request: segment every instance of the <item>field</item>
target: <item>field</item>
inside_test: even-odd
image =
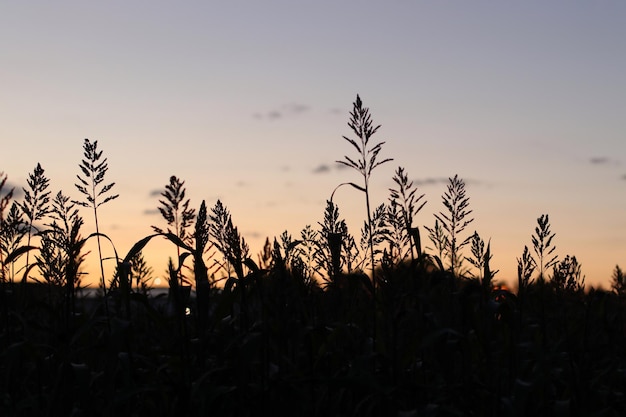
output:
[[[98,256],[101,272],[99,290],[88,294],[81,286],[86,241],[111,241],[98,227],[98,208],[116,198],[115,184],[105,181],[108,165],[97,142],[86,139],[76,187],[84,199],[72,200],[61,191],[52,197],[43,167],[36,165],[20,202],[4,187],[8,176],[0,174],[0,416],[82,415],[91,416],[204,416],[292,415],[313,416],[517,416],[530,415],[617,416],[626,414],[626,282],[619,266],[615,267],[610,292],[587,287],[575,255],[557,259],[548,214],[540,214],[528,247],[518,257],[518,284],[515,290],[499,284],[491,265],[491,245],[478,234],[465,231],[473,219],[463,179],[451,177],[432,227],[418,227],[413,220],[425,202],[403,167],[396,170],[388,201],[375,207],[370,203],[369,180],[377,167],[392,160],[380,157],[385,142],[373,142],[378,129],[358,95],[347,123],[355,136],[344,138],[356,151],[339,162],[358,172],[359,182],[339,183],[362,193],[368,215],[358,238],[351,235],[331,194],[317,227],[306,227],[295,237],[286,233],[267,241],[262,253],[252,255],[225,205],[219,199],[211,208],[203,201],[196,211],[185,196],[185,182],[173,175],[161,195],[159,210],[166,226],[152,226],[154,233],[138,241],[127,254],[116,255],[116,274],[105,277],[101,250],[89,256]],[[142,251],[156,239],[165,239],[177,248],[177,258],[169,260],[166,292],[150,288],[155,269],[144,261]],[[82,212],[94,215],[96,230],[84,232]]]

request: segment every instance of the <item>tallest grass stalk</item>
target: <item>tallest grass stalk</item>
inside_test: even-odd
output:
[[[389,158],[377,162],[377,158],[382,146],[386,142],[379,142],[372,147],[368,147],[370,139],[377,131],[381,125],[374,126],[368,108],[364,106],[358,94],[356,100],[353,104],[353,109],[350,113],[350,118],[348,125],[358,138],[358,142],[345,136],[342,137],[351,144],[358,151],[359,157],[356,161],[347,156],[344,156],[345,160],[340,161],[336,161],[359,172],[363,176],[364,186],[361,187],[351,183],[354,187],[364,192],[366,197],[366,204],[368,220],[367,224],[368,228],[372,278],[374,288],[376,288],[374,250],[374,245],[372,233],[372,219],[369,195],[369,182],[372,170],[378,166],[393,160]]]
[[[84,158],[79,166],[84,176],[77,175],[80,184],[75,184],[76,188],[85,196],[85,201],[71,201],[86,208],[93,208],[95,223],[99,258],[101,274],[101,283],[105,297],[105,308],[108,319],[108,305],[106,301],[106,283],[104,275],[104,271],[97,209],[102,205],[118,197],[118,194],[114,194],[104,197],[113,187],[115,183],[102,185],[106,173],[108,169],[107,157],[100,161],[103,151],[98,151],[97,144],[97,140],[92,143],[89,139],[85,139],[83,144]],[[103,200],[99,201],[102,196]]]

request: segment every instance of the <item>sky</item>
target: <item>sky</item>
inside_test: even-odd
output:
[[[370,182],[373,206],[387,201],[395,169],[403,167],[428,202],[414,220],[422,229],[435,223],[433,214],[443,211],[442,198],[449,177],[464,178],[474,220],[465,231],[491,241],[492,268],[501,270],[495,278],[511,284],[516,281],[516,265],[525,245],[532,247],[531,238],[539,216],[548,213],[558,256],[576,255],[588,285],[609,287],[615,264],[626,265],[626,3],[622,1],[532,1],[516,2],[472,1],[179,1],[4,1],[0,2],[0,168],[18,192],[38,162],[45,170],[53,196],[59,189],[73,198],[81,198],[74,186],[83,154],[83,139],[97,140],[109,164],[107,177],[120,197],[100,207],[100,230],[110,236],[121,257],[154,226],[167,226],[157,211],[159,195],[173,174],[184,181],[192,207],[223,201],[256,259],[265,239],[288,231],[295,239],[306,224],[318,229],[328,197],[339,183],[362,181],[356,171],[338,168],[336,161],[355,154],[342,135],[351,136],[347,118],[358,93],[380,127],[373,140],[384,142],[380,156],[394,160],[375,169]],[[366,214],[363,193],[343,186],[333,197],[352,234],[358,237]],[[143,254],[159,275],[173,249],[164,242],[151,242]],[[83,235],[95,230],[91,212],[84,210]],[[92,243],[87,269],[99,264]],[[105,256],[111,256],[111,248],[104,245]]]

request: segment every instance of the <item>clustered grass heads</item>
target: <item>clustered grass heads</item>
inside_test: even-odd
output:
[[[408,175],[403,167],[398,167],[395,172],[393,180],[397,185],[397,188],[390,188],[389,221],[394,225],[393,229],[396,230],[399,225],[404,226],[397,232],[400,232],[397,244],[403,246],[398,246],[398,250],[402,253],[402,247],[408,243],[410,252],[411,260],[415,259],[415,255],[421,256],[421,245],[419,237],[419,229],[413,226],[414,217],[424,206],[427,202],[424,198],[426,194],[416,195],[418,189],[413,187],[413,181],[409,181]],[[401,217],[402,223],[397,222],[398,214]]]
[[[534,251],[538,258],[539,274],[539,281],[543,284],[545,281],[545,271],[554,266],[557,262],[557,256],[553,254],[557,247],[552,244],[553,238],[557,235],[550,230],[549,218],[548,214],[542,214],[537,220],[538,224],[535,229],[535,234],[531,237],[533,245]]]
[[[233,224],[230,212],[222,203],[218,199],[209,216],[210,224],[208,230],[211,241],[217,250],[222,253],[227,263],[227,274],[230,275],[231,268],[234,269],[237,279],[241,282],[244,277],[243,263],[249,256],[249,248],[244,238],[240,236],[238,229]]]
[[[4,189],[8,176],[4,172],[0,172],[0,233],[4,233],[4,230],[7,229],[7,226],[5,218],[5,210],[9,205],[11,201],[13,194],[13,189],[5,191]],[[0,250],[0,274],[1,282],[6,282],[5,265],[5,261],[8,254],[4,250]]]
[[[476,275],[470,271],[470,275],[475,278],[478,278],[484,287],[490,287],[492,282],[493,278],[499,271],[491,271],[490,264],[492,257],[490,242],[489,240],[485,248],[485,242],[480,236],[476,230],[470,238],[471,246],[471,257],[464,258],[479,271]]]
[[[86,255],[83,251],[84,241],[80,234],[80,230],[83,225],[83,219],[79,214],[75,204],[70,198],[59,191],[53,200],[50,215],[52,221],[44,231],[40,232],[41,238],[41,250],[37,260],[41,275],[44,281],[48,284],[65,287],[68,313],[74,312],[74,303],[76,290],[80,287],[80,269]]]
[[[370,258],[372,270],[372,277],[374,280],[374,269],[375,265],[374,256],[374,246],[372,228],[373,227],[371,214],[369,190],[369,183],[373,169],[393,159],[388,158],[378,161],[378,155],[382,148],[382,145],[386,142],[381,142],[371,145],[370,141],[372,137],[379,129],[380,125],[374,126],[368,108],[363,106],[361,99],[358,94],[356,100],[353,104],[353,109],[350,113],[350,118],[348,125],[352,130],[356,136],[357,140],[344,136],[342,137],[353,146],[358,151],[358,157],[356,160],[344,155],[345,160],[341,160],[337,162],[354,169],[362,175],[363,179],[363,188],[352,184],[354,187],[364,192],[366,197],[367,223],[369,229],[368,234],[370,238]]]
[[[431,228],[425,226],[425,229],[429,232],[428,236],[434,247],[427,246],[426,249],[433,250],[437,253],[434,258],[440,270],[444,270],[443,260],[448,257],[450,244],[449,243],[449,239],[443,227],[436,217],[434,226]]]
[[[35,223],[42,220],[49,213],[50,191],[48,191],[49,184],[49,180],[45,175],[45,171],[39,162],[27,179],[28,188],[22,188],[24,193],[24,200],[20,205],[21,210],[28,219],[27,236],[27,245],[31,246],[31,239],[33,232],[37,233],[39,231]],[[27,253],[26,262],[26,268],[28,268],[29,262],[29,253]]]
[[[462,259],[459,255],[460,250],[469,243],[471,236],[460,242],[460,235],[464,230],[474,219],[470,217],[472,210],[468,210],[469,204],[469,197],[466,197],[465,182],[456,175],[452,178],[449,178],[449,183],[447,187],[447,191],[442,195],[442,201],[447,211],[435,215],[436,219],[444,230],[447,237],[443,240],[438,240],[439,246],[444,245],[450,260],[450,265],[449,269],[452,274],[457,274]],[[438,239],[436,227],[431,233]]]
[[[204,260],[204,255],[208,245],[210,236],[210,226],[205,199],[203,200],[199,209],[194,228],[194,243],[193,260],[194,276],[197,296],[196,299],[198,310],[198,324],[201,329],[205,327],[208,319],[209,311],[209,304],[210,284],[208,274],[208,269]]]
[[[23,214],[19,208],[19,204],[15,201],[13,201],[9,210],[0,227],[0,251],[3,255],[3,259],[11,259],[13,260],[2,265],[3,271],[3,276],[7,276],[12,283],[16,275],[15,266],[15,261],[19,256],[16,255],[20,249],[29,249],[21,247],[21,243],[27,232],[27,225],[23,219]]]
[[[371,221],[364,223],[361,229],[360,251],[363,255],[361,260],[358,263],[358,269],[364,270],[369,267],[370,269],[375,266],[371,263],[376,261],[384,251],[381,247],[382,243],[390,241],[390,235],[388,219],[388,210],[386,204],[381,204],[371,213],[370,217]],[[371,258],[372,251],[375,257]],[[369,251],[370,259],[367,255]],[[359,252],[354,253],[358,256]]]
[[[611,278],[611,288],[617,295],[622,295],[626,294],[626,277],[619,265],[616,265]]]
[[[188,233],[188,228],[192,225],[195,217],[195,209],[189,208],[190,200],[185,198],[186,194],[185,182],[175,176],[171,176],[169,181],[161,195],[164,198],[158,201],[161,205],[158,209],[161,214],[166,221],[168,226],[166,231],[156,226],[152,226],[153,230],[158,233],[173,233],[185,243],[190,244],[192,240],[192,235]]]
[[[317,260],[316,253],[319,249],[318,244],[319,239],[318,232],[311,227],[311,225],[306,225],[300,232],[300,238],[293,251],[292,267],[300,272],[305,281],[309,282],[315,279],[314,275],[317,270],[315,264]]]
[[[524,249],[521,258],[517,258],[518,291],[518,293],[522,293],[526,289],[532,284],[532,276],[537,266],[536,262],[527,246],[524,246]]]
[[[193,236],[187,231],[193,223],[195,216],[195,209],[189,208],[190,200],[185,198],[186,194],[185,182],[175,176],[171,176],[169,181],[161,195],[163,198],[159,200],[160,205],[158,209],[162,216],[166,221],[168,227],[165,231],[159,227],[153,225],[152,228],[157,233],[170,233],[175,235],[185,244],[191,245]],[[179,280],[182,285],[184,279],[182,268],[178,268],[179,274]],[[179,245],[177,245],[177,255],[179,260],[181,255]]]
[[[584,291],[584,285],[585,277],[581,271],[581,266],[578,262],[575,256],[566,255],[564,259],[558,262],[553,265],[553,274],[550,282],[556,289],[574,292],[580,292]]]
[[[154,272],[153,268],[148,265],[145,259],[142,251],[140,251],[130,259],[131,275],[136,288],[136,292],[146,295],[148,294],[152,287],[153,276]]]
[[[341,219],[338,206],[330,200],[327,200],[323,221],[318,223],[320,228],[317,234],[316,247],[314,254],[314,259],[316,266],[315,270],[321,274],[321,278],[326,282],[335,280],[340,273],[342,269],[345,259],[342,255],[342,249],[344,242],[348,235],[348,229],[344,219]],[[322,275],[320,271],[327,271]]]
[[[101,284],[106,295],[106,286],[100,235],[98,208],[104,204],[119,197],[119,194],[110,194],[115,182],[108,183],[104,183],[106,174],[108,170],[107,158],[102,158],[103,152],[98,150],[98,140],[92,142],[88,139],[85,139],[83,145],[83,152],[84,158],[79,166],[83,175],[78,174],[77,177],[80,183],[74,185],[80,193],[84,195],[85,201],[73,200],[72,203],[88,208],[92,208],[94,216],[97,238],[97,243],[101,276]]]

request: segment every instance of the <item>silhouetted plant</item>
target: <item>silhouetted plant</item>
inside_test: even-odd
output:
[[[238,279],[242,280],[244,276],[243,265],[244,261],[249,257],[249,248],[244,238],[241,237],[237,228],[233,224],[229,210],[218,200],[215,205],[211,210],[209,217],[210,223],[208,231],[211,241],[217,250],[222,253],[229,266],[233,268]]]
[[[45,171],[38,162],[34,170],[27,179],[28,189],[22,187],[24,194],[24,201],[19,205],[28,220],[27,233],[27,245],[31,246],[31,238],[33,234],[39,231],[35,223],[45,218],[49,211],[50,192],[48,191],[49,179],[44,175]],[[26,269],[29,265],[29,253],[27,253],[26,260]]]
[[[450,246],[448,237],[443,227],[436,217],[435,222],[433,229],[425,226],[425,229],[429,232],[428,236],[434,247],[425,247],[430,250],[434,250],[437,254],[433,256],[435,260],[440,269],[443,270],[444,269],[443,262],[444,259],[449,256],[449,248]]]
[[[158,200],[161,205],[158,209],[162,216],[166,221],[168,226],[165,231],[159,227],[153,225],[152,228],[156,233],[170,233],[176,235],[184,244],[192,245],[192,235],[188,233],[187,229],[192,225],[195,217],[195,209],[189,208],[190,200],[185,198],[186,194],[186,189],[183,182],[175,176],[171,176],[169,181],[161,195],[163,199]],[[179,280],[182,286],[184,279],[182,268],[178,268],[179,274]],[[177,255],[180,259],[180,246],[177,245]]]
[[[420,245],[417,241],[419,238],[419,229],[413,226],[414,217],[424,206],[428,202],[424,200],[425,194],[416,196],[417,188],[413,188],[413,181],[408,181],[408,176],[403,167],[398,167],[393,178],[398,187],[397,189],[390,188],[390,203],[388,213],[389,221],[393,226],[396,236],[394,245],[399,245],[398,248],[400,259],[404,259],[403,246],[409,244],[411,259],[415,259],[414,249],[418,257],[422,254]],[[398,213],[401,218],[401,223],[397,221]],[[400,224],[403,226],[400,230],[396,230]]]
[[[296,267],[302,271],[302,275],[305,280],[314,280],[315,271],[316,271],[315,265],[316,259],[315,254],[318,249],[318,243],[319,239],[318,232],[309,225],[307,225],[300,231],[300,238],[295,246],[292,264],[292,267]]]
[[[487,247],[485,249],[485,243],[479,235],[477,231],[475,231],[470,240],[472,257],[466,257],[465,259],[477,269],[478,273],[476,274],[470,271],[470,275],[475,278],[478,278],[485,286],[489,286],[493,278],[497,273],[499,271],[491,271],[489,263],[491,260],[492,256],[490,248],[490,242],[487,243]]]
[[[384,250],[384,256],[385,262],[393,266],[401,263],[410,252],[412,257],[412,244],[409,243],[410,237],[405,226],[404,220],[400,211],[400,207],[398,203],[395,199],[391,199],[389,204],[385,206],[386,211],[385,213],[387,229],[386,240],[387,246]]]
[[[442,196],[442,201],[448,212],[440,212],[434,215],[447,235],[447,239],[439,241],[438,244],[445,244],[450,260],[450,271],[456,275],[460,266],[460,260],[459,253],[462,248],[469,243],[471,236],[459,243],[459,236],[464,230],[474,219],[468,217],[473,211],[468,209],[469,205],[469,197],[466,197],[465,182],[456,175],[452,178],[449,178],[449,183],[447,187],[447,191]]]
[[[328,200],[325,208],[323,221],[318,223],[320,228],[317,234],[318,239],[316,245],[316,249],[314,253],[314,259],[316,266],[316,270],[324,281],[334,280],[341,272],[345,258],[342,255],[342,249],[344,240],[348,234],[348,229],[344,219],[340,218],[339,207],[330,200]]]
[[[148,265],[143,255],[142,250],[130,259],[131,273],[131,278],[133,279],[136,290],[136,292],[147,295],[153,286],[153,276],[154,272],[153,268]]]
[[[194,230],[194,241],[195,245],[193,253],[193,262],[196,291],[196,298],[198,310],[198,323],[200,331],[204,331],[208,319],[209,309],[209,302],[210,284],[208,274],[208,269],[204,261],[204,257],[210,237],[210,225],[205,201],[203,200],[200,206],[196,220]]]
[[[372,269],[372,259],[376,262],[376,260],[384,251],[380,248],[383,242],[389,242],[388,215],[388,211],[385,204],[381,204],[369,215],[369,220],[364,223],[361,229],[360,250],[355,252],[354,257],[361,253],[363,254],[362,258],[357,264],[357,269],[362,271],[368,268]],[[368,260],[368,251],[370,257]],[[374,257],[371,258],[372,252]]]
[[[258,264],[259,268],[267,270],[271,269],[272,261],[273,246],[270,244],[269,237],[266,237],[266,239],[262,249],[257,256],[258,260]]]
[[[362,175],[363,179],[363,187],[350,183],[354,187],[365,193],[366,198],[366,202],[368,233],[370,240],[370,260],[372,271],[372,279],[374,279],[374,267],[375,267],[373,234],[372,227],[373,227],[370,206],[369,185],[371,174],[374,168],[392,160],[393,159],[389,158],[378,161],[378,155],[381,150],[382,146],[385,142],[380,142],[371,146],[369,142],[371,138],[377,131],[381,125],[373,126],[370,113],[368,108],[364,107],[358,94],[356,100],[353,104],[353,109],[350,113],[350,118],[348,125],[357,137],[359,141],[343,136],[343,138],[351,144],[358,151],[358,159],[354,160],[347,156],[344,156],[345,160],[337,161],[337,162],[354,169]]]
[[[168,227],[165,231],[156,226],[152,226],[153,230],[158,233],[171,233],[176,235],[185,243],[190,244],[192,236],[188,233],[187,229],[193,224],[195,213],[194,209],[189,208],[190,200],[185,198],[186,194],[186,190],[184,186],[185,182],[180,180],[175,176],[171,176],[169,181],[161,195],[164,198],[159,201],[161,205],[158,209],[162,216],[166,220]]]
[[[22,213],[17,202],[13,201],[6,217],[0,225],[0,251],[3,255],[3,259],[7,259],[10,255],[15,253],[20,247],[23,239],[27,233],[27,224],[24,222]],[[9,265],[5,263],[2,266],[3,269],[2,276],[8,276],[10,283],[14,281],[16,272],[15,267],[16,256],[12,256],[13,261]],[[26,251],[27,257],[30,251]],[[10,273],[9,272],[10,265]]]
[[[6,229],[5,211],[11,201],[13,194],[13,189],[5,191],[4,189],[8,176],[4,172],[0,172],[0,231]],[[0,282],[6,282],[5,267],[5,260],[8,254],[4,250],[0,250]]]
[[[110,194],[111,189],[114,187],[115,183],[104,184],[105,176],[108,170],[107,158],[101,159],[104,151],[98,151],[98,141],[91,142],[89,139],[84,139],[83,150],[84,158],[79,166],[83,175],[78,174],[77,178],[81,184],[74,184],[77,189],[84,197],[86,201],[73,200],[72,203],[77,204],[84,207],[93,209],[97,239],[97,243],[101,276],[101,284],[106,295],[106,286],[101,245],[98,212],[98,208],[104,204],[119,197],[119,194]],[[108,306],[105,299],[105,307],[108,313]]]
[[[551,280],[551,284],[557,289],[575,292],[583,291],[585,278],[581,273],[581,266],[578,262],[575,256],[566,255],[564,259],[558,262],[553,265],[553,274]]]
[[[619,265],[616,265],[611,278],[611,287],[614,292],[619,295],[623,295],[626,294],[626,278],[624,274]]]
[[[521,294],[532,282],[532,275],[535,270],[537,266],[536,262],[532,256],[527,246],[525,246],[523,252],[522,257],[517,259],[518,290]]]
[[[555,233],[550,231],[549,216],[546,214],[541,216],[537,219],[538,225],[535,229],[535,235],[532,236],[533,247],[539,261],[539,279],[542,284],[546,280],[544,275],[545,271],[556,264],[557,260],[557,255],[551,256],[556,248],[552,243],[553,238],[555,237]]]
[[[50,215],[52,221],[44,231],[40,232],[41,238],[41,247],[40,254],[37,258],[39,269],[43,280],[51,285],[60,286],[66,288],[67,311],[69,315],[75,308],[75,294],[80,285],[80,269],[86,255],[82,252],[85,241],[80,234],[80,230],[83,224],[83,220],[73,202],[70,202],[70,198],[59,191],[53,200]]]

